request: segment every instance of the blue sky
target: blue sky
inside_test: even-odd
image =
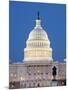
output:
[[[14,63],[15,62],[22,62],[22,61],[24,57],[24,49],[26,46],[26,41],[30,32],[34,28],[35,24],[35,21],[37,17],[37,11],[39,11],[43,29],[46,31],[51,42],[51,46],[53,50],[53,58],[54,60],[63,61],[64,58],[66,58],[66,5],[64,4],[55,4],[39,3],[24,2],[10,1],[9,6],[9,56],[10,62]]]

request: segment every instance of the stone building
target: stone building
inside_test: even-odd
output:
[[[38,16],[36,20],[36,25],[32,31],[30,33],[28,38],[26,42],[26,48],[24,50],[24,59],[22,63],[18,63],[10,64],[9,67],[9,88],[25,88],[40,87],[55,86],[59,86],[66,85],[66,63],[65,61],[63,62],[54,61],[52,55],[52,49],[50,43],[50,41],[47,34],[43,29],[41,25],[41,21],[39,16],[39,12],[38,15]]]

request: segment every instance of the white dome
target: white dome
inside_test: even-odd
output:
[[[36,26],[32,31],[33,32],[30,32],[28,40],[48,40],[48,37],[46,32],[40,27],[37,28]]]
[[[43,28],[41,26],[41,20],[37,19],[36,21],[36,25],[32,31],[30,33],[27,40],[26,44],[26,48],[24,50],[24,61],[33,61],[37,60],[35,61],[39,60],[52,61],[52,48],[50,46],[50,39],[49,41],[48,36],[46,32],[45,33],[45,29],[44,31]]]

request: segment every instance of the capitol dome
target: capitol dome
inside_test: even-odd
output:
[[[28,40],[36,40],[34,39],[39,40],[39,39],[42,40],[48,40],[48,38],[47,34],[42,28],[42,27],[37,28],[36,26],[32,31],[33,32],[30,32]]]
[[[39,60],[52,61],[52,48],[50,46],[50,41],[47,34],[43,28],[41,26],[41,21],[39,17],[39,14],[38,17],[36,21],[36,25],[32,31],[30,33],[26,42],[26,48],[24,50],[24,61],[35,61]]]

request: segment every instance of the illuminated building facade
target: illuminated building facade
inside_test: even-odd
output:
[[[39,87],[53,86],[57,86],[66,85],[66,64],[65,60],[62,64],[62,62],[54,61],[52,55],[52,49],[50,45],[50,41],[47,34],[43,29],[41,25],[41,21],[39,16],[39,12],[38,11],[38,16],[36,20],[36,25],[32,31],[30,33],[28,38],[26,42],[26,48],[24,50],[24,58],[23,63],[19,63],[11,64],[9,66],[9,88],[24,88]]]

